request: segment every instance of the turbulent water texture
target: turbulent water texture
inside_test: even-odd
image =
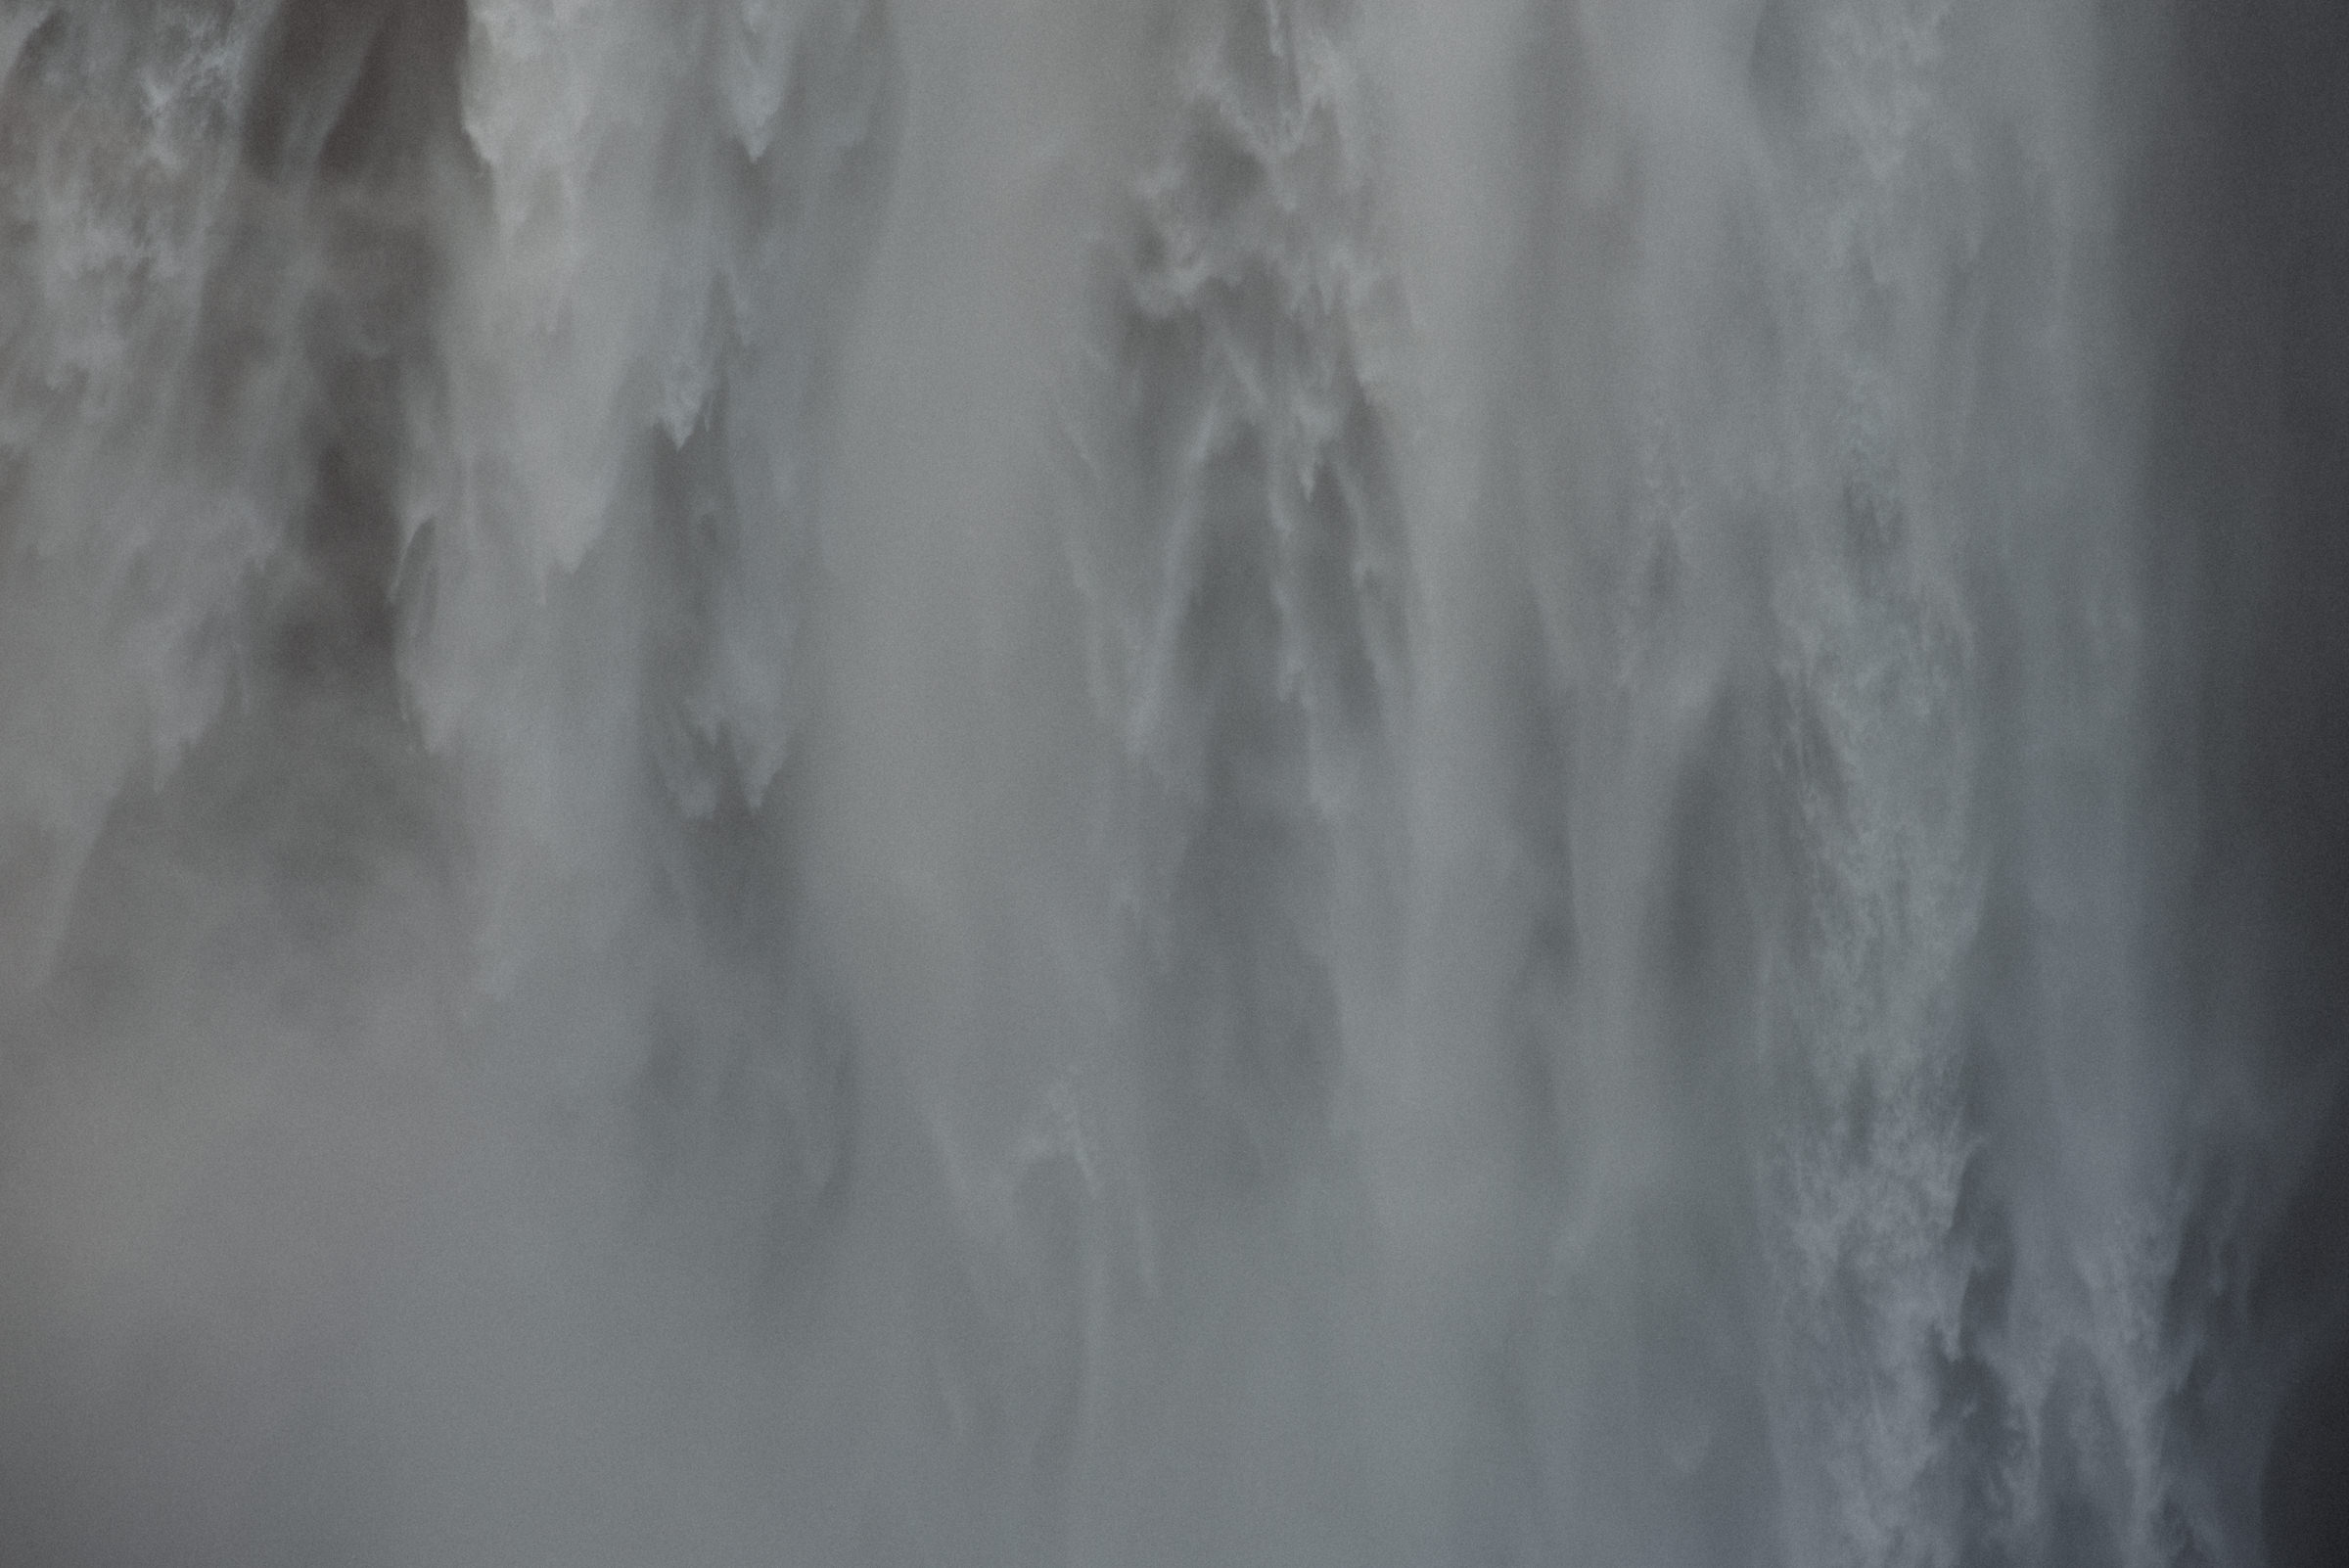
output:
[[[2299,1568],[2349,1554],[2349,11],[1983,0],[0,0],[0,1561],[71,1564],[1635,1564],[1647,1568]]]

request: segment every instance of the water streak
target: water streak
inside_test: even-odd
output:
[[[2336,723],[2341,552],[2327,544],[2346,311],[2306,256],[2349,253],[2311,52],[2349,44],[2280,0],[2222,47],[2182,13],[1986,0],[7,0],[0,13],[0,1535],[46,1562],[1082,1562],[2284,1565],[2326,1560],[2349,1270],[2320,1213],[2344,1179]]]

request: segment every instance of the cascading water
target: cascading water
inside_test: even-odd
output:
[[[2349,755],[2341,751],[2349,418],[2349,20],[2280,0],[2212,21],[2184,8],[1955,0],[4,0],[0,56],[0,1560],[75,1563],[1526,1563],[2292,1568],[2348,1550],[2349,1245],[2331,1205],[2349,1191]]]

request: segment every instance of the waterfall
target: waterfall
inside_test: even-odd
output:
[[[2349,1405],[2349,817],[2347,22],[2309,0],[2234,8],[1947,0],[0,0],[0,1542],[23,1563],[1642,1564],[1660,1568],[2298,1568],[2345,1550]]]

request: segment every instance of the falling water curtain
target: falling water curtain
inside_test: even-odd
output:
[[[2328,1564],[2349,1552],[2349,11],[2304,0],[0,0],[0,1561],[32,1563],[1639,1563],[1664,1567]]]

